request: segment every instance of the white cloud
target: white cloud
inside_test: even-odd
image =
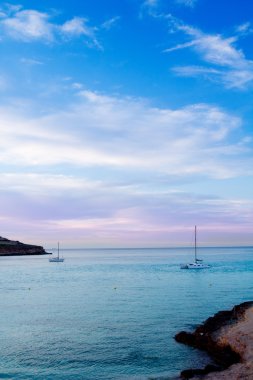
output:
[[[230,38],[224,38],[218,35],[199,35],[195,41],[195,47],[197,51],[201,53],[205,61],[218,65],[232,67],[237,68],[247,68],[249,65],[249,61],[246,60],[242,51],[236,49],[232,44],[236,42],[237,38],[234,37]]]
[[[92,27],[88,25],[88,20],[84,18],[76,17],[66,22],[61,26],[59,28],[62,33],[66,36],[70,38],[74,36],[81,37],[79,36],[84,36],[88,37],[88,41],[91,41],[93,45],[97,47],[98,49],[102,49],[102,47],[98,41],[96,37],[97,28],[96,27]]]
[[[208,69],[210,77],[212,80],[212,74],[219,76],[219,80],[228,88],[243,88],[253,80],[253,61],[247,59],[242,51],[235,46],[238,41],[238,36],[229,37],[227,38],[217,34],[212,35],[204,33],[198,29],[182,23],[171,16],[169,19],[172,26],[175,30],[183,32],[187,36],[191,38],[190,41],[178,44],[165,50],[165,52],[171,53],[171,52],[182,49],[189,48],[193,49],[203,61],[210,65],[205,71],[206,74]],[[189,75],[193,74],[195,76],[198,70],[192,70],[193,66],[189,66],[187,71],[187,66],[184,66],[184,76],[188,70]],[[179,68],[173,69],[179,73],[183,71]],[[199,74],[203,74],[203,70],[199,70]]]
[[[218,108],[204,104],[194,105],[176,110],[153,108],[143,101],[132,98],[118,99],[113,97],[101,95],[90,91],[81,91],[80,96],[80,101],[68,109],[40,118],[26,118],[1,110],[1,117],[0,130],[2,138],[0,142],[1,153],[0,162],[29,168],[60,165],[70,165],[77,167],[119,168],[129,171],[130,176],[137,172],[150,172],[179,177],[190,176],[207,176],[213,178],[227,178],[251,172],[251,162],[247,157],[243,157],[244,149],[246,154],[247,141],[237,138],[233,140],[233,134],[240,126],[240,120]],[[240,154],[240,165],[236,158]],[[70,131],[69,125],[73,126]]]
[[[77,35],[75,36],[85,35],[89,36],[89,37],[94,35],[94,29],[92,29],[86,26],[87,20],[83,18],[77,17],[74,18],[64,23],[61,27],[61,31],[66,34],[69,35]]]
[[[85,37],[84,41],[88,46],[102,49],[96,35],[98,28],[94,26],[89,25],[88,19],[79,17],[75,17],[72,19],[68,20],[62,24],[53,23],[51,20],[52,18],[50,14],[41,12],[34,10],[22,10],[18,9],[11,9],[11,14],[2,14],[2,19],[0,19],[0,26],[2,33],[14,39],[23,41],[24,42],[43,41],[52,43],[62,37],[70,39],[81,37]]]
[[[48,41],[53,41],[53,25],[49,21],[49,15],[45,13],[40,12],[33,10],[25,10],[16,12],[13,17],[6,18],[0,22],[3,27],[6,33],[7,34],[16,39],[27,41],[42,39]]]

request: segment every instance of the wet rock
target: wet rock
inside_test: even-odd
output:
[[[190,369],[182,371],[180,375],[182,379],[188,380],[196,376],[200,376],[205,375],[209,373],[214,372],[221,371],[223,368],[219,366],[209,364],[203,369]]]

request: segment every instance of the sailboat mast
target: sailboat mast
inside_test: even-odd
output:
[[[59,241],[58,243],[58,260],[59,258]]]
[[[197,235],[197,228],[195,224],[195,263],[197,263],[197,238],[196,233]]]

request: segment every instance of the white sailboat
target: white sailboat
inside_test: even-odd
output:
[[[185,264],[181,264],[181,269],[203,269],[210,268],[211,266],[211,265],[203,263],[203,260],[197,258],[197,228],[195,225],[195,244],[194,248],[195,258],[194,262]]]
[[[57,256],[55,257],[49,258],[49,262],[64,262],[64,258],[61,257],[60,259],[59,252],[59,241],[58,243]]]

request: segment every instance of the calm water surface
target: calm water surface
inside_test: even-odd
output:
[[[192,330],[194,326],[219,310],[231,308],[234,304],[253,299],[253,248],[204,248],[199,250],[200,256],[213,265],[211,269],[196,271],[180,270],[179,264],[192,258],[192,249],[80,250],[64,250],[65,263],[49,263],[46,256],[0,258],[1,277],[0,282],[1,291],[0,336],[0,379],[77,380],[126,380],[171,379],[178,375],[181,369],[204,365],[208,360],[204,354],[176,343],[172,337],[179,331],[185,329]]]

